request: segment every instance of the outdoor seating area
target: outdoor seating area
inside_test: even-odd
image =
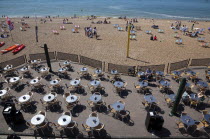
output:
[[[118,70],[113,68],[107,74],[100,68],[93,68],[86,66],[73,63],[69,60],[64,61],[52,62],[52,68],[55,73],[51,73],[45,62],[43,64],[40,59],[36,60],[29,60],[27,64],[17,68],[12,65],[8,65],[4,67],[1,76],[3,84],[0,91],[1,106],[0,109],[3,110],[5,104],[13,101],[16,108],[21,110],[25,123],[15,125],[7,124],[3,116],[0,117],[3,127],[3,132],[9,132],[13,131],[26,133],[32,135],[42,136],[75,137],[117,137],[116,132],[120,126],[125,129],[129,128],[131,129],[120,131],[121,136],[129,132],[140,135],[143,131],[136,132],[135,128],[140,126],[144,132],[146,130],[145,125],[140,121],[144,121],[148,112],[152,111],[159,115],[163,116],[165,121],[161,127],[164,131],[157,131],[153,128],[154,135],[162,137],[175,136],[195,136],[199,131],[199,137],[202,136],[208,137],[209,120],[208,118],[209,94],[208,71],[200,70],[173,71],[170,75],[164,73],[164,71],[159,71],[152,68],[144,70],[140,68],[135,72],[136,77],[122,75]],[[183,77],[187,79],[186,89],[180,102],[178,112],[182,116],[178,117],[171,117],[168,115],[174,105],[180,82]],[[190,123],[185,120],[190,118],[182,115],[184,112],[189,114],[192,118],[194,122]],[[64,71],[71,78],[59,77]],[[178,132],[177,125],[185,130],[186,133]],[[145,132],[149,136],[153,137],[149,132]],[[30,74],[31,77],[26,76],[25,73]],[[16,131],[18,127],[22,131]],[[10,125],[11,131],[7,130]],[[200,130],[200,124],[203,130]],[[45,77],[50,74],[49,78]],[[143,117],[139,117],[140,113]],[[202,113],[197,112],[202,110]]]

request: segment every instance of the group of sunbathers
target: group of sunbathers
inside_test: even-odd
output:
[[[91,25],[90,27],[86,27],[84,28],[85,30],[85,36],[90,37],[88,38],[93,38],[95,35],[96,39],[98,39],[97,30],[95,26],[92,30]]]

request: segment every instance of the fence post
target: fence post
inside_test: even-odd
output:
[[[105,72],[105,62],[101,62],[103,63],[102,66],[102,71]]]
[[[167,74],[171,73],[170,72],[170,63],[168,63],[167,66]]]
[[[78,60],[81,65],[81,57],[82,56],[78,55]]]
[[[58,52],[54,51],[54,55],[56,62],[57,60],[57,53]]]
[[[26,55],[24,55],[25,63],[27,63],[27,60]]]

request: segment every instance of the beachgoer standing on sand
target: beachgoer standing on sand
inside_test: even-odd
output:
[[[96,36],[97,39],[97,30],[95,26],[93,30],[93,35]]]
[[[151,35],[150,40],[153,40],[153,35]]]
[[[194,25],[194,23],[191,28],[191,31],[193,31]]]
[[[89,37],[92,38],[93,36],[92,29],[90,25],[89,30]]]
[[[132,23],[131,28],[132,31],[134,29],[134,25]]]
[[[89,37],[89,27],[86,27],[87,36]]]

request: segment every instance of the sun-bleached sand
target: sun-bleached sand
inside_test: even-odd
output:
[[[109,63],[124,65],[148,65],[165,64],[193,58],[209,58],[210,54],[210,48],[204,48],[200,46],[201,42],[197,42],[197,38],[193,38],[186,36],[185,37],[181,31],[177,31],[183,41],[182,45],[175,44],[174,31],[170,28],[171,24],[175,22],[175,20],[165,20],[155,19],[154,23],[159,26],[159,28],[164,30],[164,33],[158,33],[158,29],[151,28],[153,21],[150,19],[138,19],[139,23],[134,23],[134,26],[141,26],[141,31],[136,31],[136,40],[130,40],[130,58],[126,58],[127,42],[127,38],[128,34],[125,30],[126,21],[123,19],[116,19],[112,18],[108,20],[112,24],[91,24],[92,20],[86,20],[86,18],[80,18],[72,19],[68,18],[69,22],[73,22],[73,24],[62,24],[63,18],[53,18],[51,23],[48,18],[46,24],[40,23],[40,18],[37,19],[39,42],[36,44],[35,35],[35,19],[31,18],[24,21],[29,24],[30,28],[27,28],[26,31],[20,31],[21,24],[20,23],[21,18],[11,18],[11,21],[14,22],[15,29],[11,31],[13,39],[11,37],[2,39],[0,37],[0,41],[4,41],[5,45],[0,48],[2,50],[15,44],[25,44],[26,48],[14,56],[12,52],[4,54],[0,56],[0,62],[12,59],[21,55],[27,54],[39,53],[45,51],[39,47],[45,43],[49,46],[49,51],[56,51],[77,54]],[[199,24],[195,24],[194,28],[205,28],[205,33],[199,37],[205,37],[205,42],[210,42],[210,34],[207,28],[210,26],[209,22],[199,21]],[[99,40],[93,38],[89,38],[85,36],[84,26],[85,27],[89,26],[97,28],[98,35],[100,35]],[[151,41],[149,35],[144,32],[147,30],[151,30],[153,35],[157,35],[158,41]],[[79,33],[72,33],[72,29],[76,25],[80,25]],[[193,23],[186,21],[182,21],[182,25],[186,25],[190,30]],[[113,27],[113,24],[119,24],[125,31],[119,31]],[[54,35],[52,30],[57,30],[60,35]],[[93,20],[95,23],[99,20],[105,20],[102,18],[98,18]],[[65,26],[66,30],[60,30],[61,25]],[[6,20],[1,18],[0,20]]]

